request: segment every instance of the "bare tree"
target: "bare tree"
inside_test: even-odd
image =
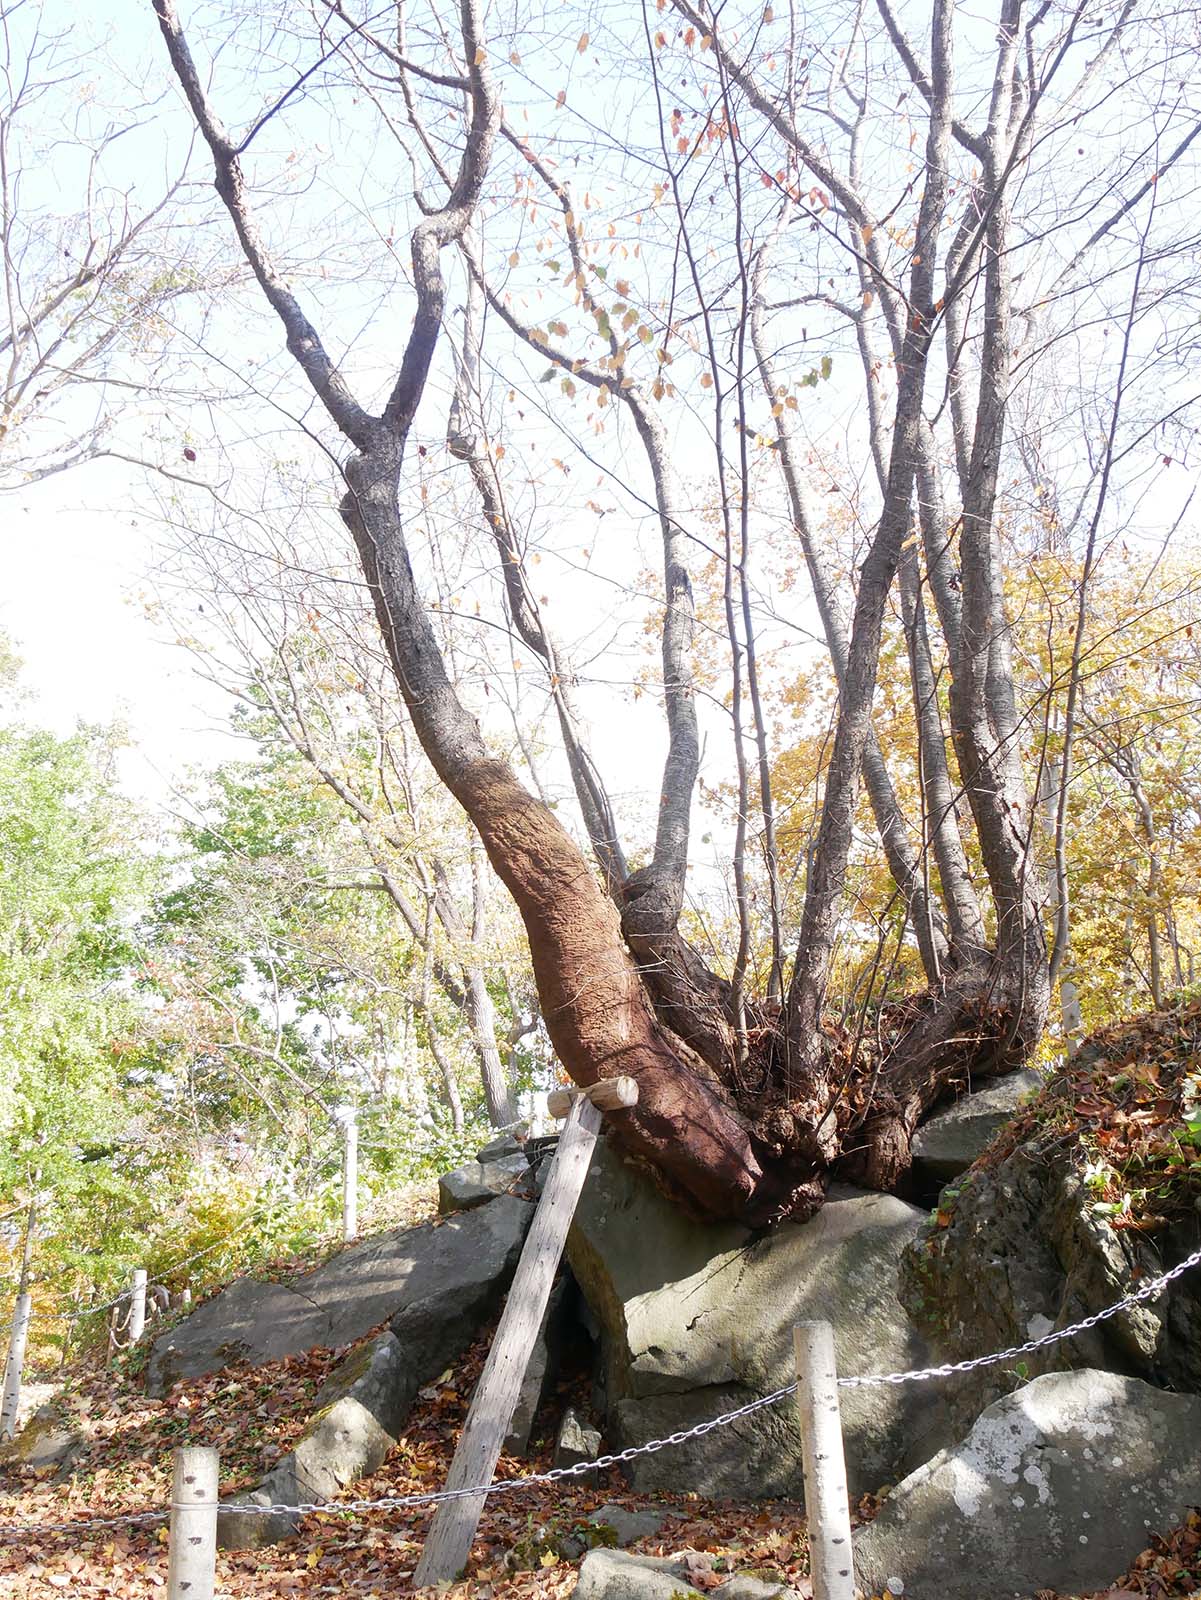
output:
[[[1176,90],[1188,29],[1137,5],[1042,8],[1001,0],[996,29],[983,29],[936,0],[920,50],[888,3],[828,6],[820,24],[671,0],[608,41],[608,85],[619,98],[636,75],[645,140],[592,128],[585,150],[538,128],[570,99],[553,77],[594,47],[587,31],[534,62],[512,26],[510,107],[502,108],[498,43],[485,39],[476,0],[416,22],[319,3],[303,69],[263,75],[264,107],[241,136],[221,122],[222,75],[197,62],[172,0],[152,0],[169,58],[214,165],[216,190],[293,361],[343,442],[341,507],[415,733],[435,771],[466,812],[524,921],[546,1029],[568,1072],[582,1084],[621,1070],[640,1080],[640,1105],[612,1119],[620,1139],[701,1209],[758,1222],[814,1210],[833,1170],[886,1189],[903,1179],[917,1121],[945,1093],[1026,1060],[1046,1022],[1051,983],[1023,746],[1030,725],[1014,679],[1002,560],[1014,397],[1067,334],[1122,305],[1131,352],[1147,348],[1145,286],[1126,246],[1170,260],[1181,238],[1178,208],[1150,198],[1188,170],[1188,87]],[[574,438],[577,464],[594,464],[585,438],[618,437],[616,475],[654,521],[660,567],[655,604],[667,745],[649,838],[635,849],[587,735],[571,650],[553,636],[524,519],[518,450],[526,406]],[[450,390],[449,457],[469,475],[499,575],[502,627],[540,664],[594,861],[497,752],[447,664],[444,619],[429,606],[422,564],[430,480],[409,447],[423,396]],[[417,217],[402,271],[371,300],[345,286],[343,308],[372,332],[366,344],[343,331],[331,289],[313,286],[333,334],[321,334],[277,257],[279,226],[255,205],[273,158],[255,154],[273,123],[302,138],[309,95],[347,114],[351,92],[413,173]],[[788,903],[776,834],[764,637],[777,627],[760,572],[767,505],[797,529],[838,687],[838,704],[799,914]],[[863,779],[928,986],[850,1047],[823,1026]],[[702,704],[732,742],[733,954],[708,960],[686,935],[692,812],[701,766]],[[919,774],[917,813],[904,815],[872,718],[882,641],[894,588],[905,624]],[[1140,116],[1153,94],[1164,142],[1157,180],[1103,146],[1107,121]],[[835,354],[859,368],[839,448],[806,420],[797,399],[834,381]],[[844,474],[855,549],[832,556],[814,496]],[[449,376],[438,351],[460,332],[447,315],[460,261],[465,271],[463,335]],[[1086,312],[1061,279],[1083,251],[1094,264]],[[1113,470],[1094,481],[1089,520],[1098,530],[1112,514]],[[1089,136],[1101,144],[1089,167],[1062,177],[1069,149]],[[400,304],[413,325],[380,383]],[[612,178],[626,187],[611,215],[590,194]],[[705,651],[728,672],[720,693],[697,666]],[[621,270],[647,246],[640,288]],[[509,406],[512,436],[489,419]]]
[[[183,179],[160,181],[150,198],[146,180],[117,183],[128,149],[147,134],[154,114],[152,100],[109,111],[89,85],[96,65],[68,25],[55,30],[52,16],[26,0],[9,0],[0,9],[0,253],[4,265],[0,325],[0,487],[11,490],[106,454],[143,453],[113,433],[120,401],[154,387],[172,335],[175,303],[209,285],[207,265],[194,229],[185,242],[179,207]]]

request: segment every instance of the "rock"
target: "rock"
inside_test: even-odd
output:
[[[613,1549],[594,1549],[584,1557],[572,1600],[699,1600],[703,1592],[689,1583],[690,1567],[699,1559],[694,1555],[663,1558],[627,1554]],[[714,1600],[799,1600],[797,1593],[782,1579],[773,1579],[748,1573],[735,1575],[715,1588],[706,1588]]]
[[[331,1375],[317,1396],[316,1410],[292,1452],[279,1461],[256,1491],[240,1500],[263,1505],[332,1500],[349,1485],[376,1470],[394,1446],[420,1387],[460,1356],[495,1311],[516,1267],[526,1228],[517,1212],[507,1233],[482,1227],[483,1219],[500,1208],[523,1207],[521,1202],[502,1200],[480,1213],[471,1213],[440,1254],[440,1272],[430,1261],[406,1283],[409,1299],[393,1316],[389,1330],[352,1353]],[[219,1539],[224,1548],[247,1548],[272,1543],[296,1530],[293,1518],[237,1511],[238,1501],[228,1503],[219,1516]],[[438,1236],[451,1232],[452,1224],[425,1230]]]
[[[601,1435],[598,1429],[585,1418],[574,1408],[569,1407],[564,1413],[559,1426],[554,1455],[554,1466],[558,1468],[593,1461],[601,1454]]]
[[[177,1379],[205,1375],[235,1361],[268,1362],[315,1348],[353,1344],[396,1312],[404,1320],[404,1330],[392,1325],[399,1338],[451,1337],[446,1325],[448,1297],[462,1300],[461,1325],[473,1333],[511,1275],[534,1209],[526,1202],[505,1196],[486,1206],[439,1223],[384,1233],[347,1247],[322,1266],[281,1284],[241,1278],[156,1339],[147,1366],[147,1390],[161,1396]],[[428,1329],[421,1328],[428,1307]]]
[[[516,1156],[524,1156],[524,1139],[519,1140],[516,1135],[522,1129],[514,1129],[497,1136],[477,1152],[476,1161],[483,1166]]]
[[[962,1442],[940,1453],[891,1491],[875,1521],[856,1536],[856,1579],[865,1592],[877,1593],[893,1574],[903,1578],[905,1600],[1026,1600],[1042,1589],[1074,1594],[1104,1587],[1147,1546],[1149,1533],[1182,1523],[1201,1486],[1201,1398],[1164,1393],[1137,1379],[1089,1370],[1044,1375],[987,1408]]]
[[[317,1502],[332,1499],[348,1485],[378,1468],[394,1446],[423,1377],[398,1339],[390,1330],[360,1348],[331,1376],[317,1397],[317,1409],[293,1450],[279,1461],[256,1491],[224,1506],[218,1516],[218,1540],[222,1548],[255,1548],[275,1542],[297,1529],[294,1518],[239,1512],[236,1506],[247,1501],[257,1505]]]
[[[516,1194],[526,1199],[526,1189],[532,1195],[532,1181],[527,1184],[524,1180],[532,1176],[524,1155],[518,1153],[487,1162],[476,1161],[440,1176],[438,1182],[440,1214],[446,1215],[483,1205],[503,1194]]]
[[[1184,1227],[1155,1236],[1115,1229],[1093,1209],[1093,1196],[1076,1165],[1053,1148],[1044,1149],[1037,1133],[992,1166],[972,1168],[906,1252],[901,1277],[902,1298],[943,1359],[955,1361],[1009,1348],[1074,1323],[1117,1302],[1195,1247],[1195,1230]],[[1021,1357],[1024,1371],[1004,1362],[949,1381],[946,1390],[960,1434],[988,1403],[1040,1372],[1092,1367],[1122,1371],[1185,1392],[1201,1392],[1201,1273],[1193,1271],[1174,1282],[1165,1294],[1128,1308],[1088,1332]]]
[[[700,1600],[701,1592],[688,1583],[685,1577],[686,1568],[682,1561],[627,1554],[616,1550],[599,1548],[589,1552],[584,1558],[571,1600]]]
[[[824,1317],[834,1323],[839,1369],[845,1374],[900,1370],[928,1364],[929,1350],[905,1316],[896,1292],[899,1257],[922,1225],[922,1213],[893,1197],[839,1189],[811,1221],[757,1236],[733,1224],[697,1224],[662,1197],[644,1177],[606,1147],[597,1149],[566,1247],[574,1274],[601,1328],[607,1437],[621,1448],[681,1430],[789,1384],[795,1378],[790,1327],[798,1320]],[[629,1463],[630,1481],[640,1490],[668,1489],[741,1499],[802,1493],[800,1438],[791,1401],[757,1411],[736,1424]],[[894,1481],[952,1437],[937,1387],[927,1384],[848,1390],[842,1398],[850,1483],[854,1494]]]
[[[556,1376],[570,1312],[571,1286],[568,1279],[561,1277],[553,1286],[544,1317],[530,1354],[517,1403],[503,1448],[511,1454],[520,1455],[527,1451],[537,1413]]]
[[[651,1509],[632,1511],[616,1504],[607,1504],[588,1514],[587,1521],[595,1526],[612,1530],[615,1546],[624,1547],[641,1539],[654,1536],[664,1526],[665,1516]]]
[[[1034,1069],[1005,1076],[987,1088],[965,1096],[918,1128],[912,1143],[912,1180],[918,1190],[937,1190],[967,1170],[990,1143],[997,1133],[1012,1117],[1022,1101],[1041,1087],[1044,1075]]]
[[[781,1577],[766,1577],[753,1573],[737,1574],[711,1592],[713,1600],[800,1600],[798,1592]]]
[[[28,1418],[14,1439],[0,1446],[0,1467],[19,1475],[29,1475],[41,1478],[66,1475],[86,1446],[84,1435],[65,1421],[52,1400],[43,1404]]]

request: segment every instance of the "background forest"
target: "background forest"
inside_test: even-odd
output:
[[[811,1014],[875,1088],[921,995],[948,1002],[949,1029],[987,993],[1038,1062],[1059,1059],[1095,1028],[1194,986],[1201,947],[1201,561],[1191,509],[1196,330],[1194,23],[1157,6],[1005,8],[999,32],[930,8],[830,6],[808,22],[671,5],[513,16],[404,19],[315,7],[141,9],[87,40],[20,0],[5,5],[2,137],[7,298],[0,477],[13,505],[89,504],[89,481],[136,523],[149,551],[138,620],[193,667],[241,753],[173,776],[169,795],[131,796],[120,726],[48,732],[21,677],[19,614],[0,653],[0,1299],[29,1282],[49,1344],[98,1335],[98,1320],[55,1318],[62,1307],[109,1301],[136,1262],[166,1287],[205,1281],[327,1236],[339,1212],[341,1123],[358,1115],[362,1191],[381,1207],[536,1107],[562,1072],[525,934],[487,811],[447,777],[455,711],[430,733],[421,679],[365,550],[384,539],[338,499],[383,454],[429,636],[456,707],[479,724],[482,759],[507,766],[622,912],[623,950],[695,1085],[713,1079],[782,1166],[822,1144],[829,1094],[798,1019]],[[1021,903],[1023,973],[1049,985],[1032,1037],[1008,987],[1007,908]],[[987,769],[1014,837],[1002,849],[975,808]],[[977,1068],[940,1058],[921,1108]],[[975,648],[988,729],[965,703]],[[442,269],[409,245],[434,217]],[[145,90],[117,67],[123,50],[146,62]],[[199,88],[189,50],[220,68]]]

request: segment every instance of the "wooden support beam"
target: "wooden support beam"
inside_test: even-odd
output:
[[[447,1490],[490,1484],[520,1393],[522,1381],[546,1308],[569,1228],[586,1176],[601,1123],[601,1112],[587,1095],[576,1095],[571,1105],[483,1373],[478,1383],[446,1483]],[[486,1497],[480,1494],[440,1503],[435,1514],[413,1580],[415,1588],[457,1581],[467,1562]]]
[[[636,1080],[624,1075],[609,1079],[603,1079],[584,1089],[574,1087],[551,1091],[547,1098],[548,1115],[560,1120],[566,1117],[574,1101],[583,1095],[600,1111],[609,1112],[630,1108],[638,1102],[638,1088]]]

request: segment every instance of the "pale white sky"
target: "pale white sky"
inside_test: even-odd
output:
[[[65,735],[80,721],[127,723],[132,743],[122,758],[122,783],[134,796],[164,802],[188,765],[211,763],[241,748],[222,729],[228,703],[193,673],[189,656],[163,639],[161,625],[149,621],[137,598],[154,553],[147,527],[116,509],[128,495],[128,469],[112,463],[97,463],[6,496],[0,546],[0,626],[11,638],[24,663],[23,683],[35,695],[28,717]]]

